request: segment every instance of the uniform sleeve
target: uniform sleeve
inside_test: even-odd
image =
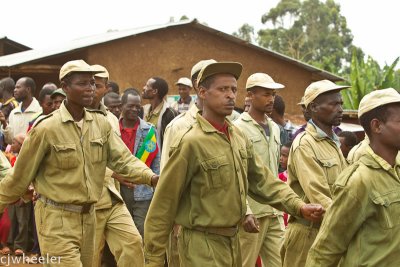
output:
[[[14,167],[8,173],[0,182],[0,211],[2,211],[7,205],[16,201],[22,196],[23,196],[31,182],[33,181],[48,148],[48,144],[46,140],[45,132],[38,133],[34,127],[28,134],[23,144]]]
[[[326,210],[332,202],[330,188],[328,184],[327,178],[323,169],[314,157],[313,151],[307,146],[299,146],[294,152],[290,154],[290,162],[295,164],[289,164],[288,168],[294,168],[296,175],[301,186],[308,200],[312,203],[318,203],[322,205]],[[290,180],[290,173],[289,178]]]
[[[151,169],[144,163],[140,160],[133,156],[129,150],[123,142],[117,135],[114,131],[110,130],[109,132],[108,149],[108,159],[107,166],[112,170],[122,176],[127,180],[136,184],[146,184],[151,186],[151,177],[155,175]]]
[[[5,177],[8,171],[11,167],[11,165],[7,158],[6,157],[1,151],[0,154],[0,181]]]
[[[292,215],[301,216],[300,211],[301,206],[305,204],[291,188],[286,183],[282,182],[279,178],[274,176],[270,170],[264,165],[258,155],[255,154],[251,143],[249,140],[247,149],[248,153],[248,171],[249,193],[250,197],[259,202],[270,205],[278,210],[285,211]]]
[[[173,152],[168,162],[165,166],[157,186],[145,220],[144,248],[145,252],[146,266],[164,266],[164,257],[169,235],[173,227],[182,193],[189,183],[187,177],[191,177],[190,169],[191,169],[187,160],[188,156],[187,149],[179,149]]]
[[[341,258],[346,252],[349,245],[354,236],[365,220],[366,216],[366,205],[368,205],[368,199],[358,200],[353,193],[345,188],[339,188],[336,191],[333,203],[327,211],[319,232],[314,243],[309,252],[306,264],[307,267],[337,267]]]

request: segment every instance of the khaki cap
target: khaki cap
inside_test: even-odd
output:
[[[109,73],[105,67],[101,65],[95,64],[96,65],[92,65],[91,68],[97,71],[101,71],[93,76],[97,77],[109,79]]]
[[[51,95],[50,97],[53,98],[57,95],[61,95],[65,97],[66,97],[66,93],[64,92],[62,88],[57,88],[59,89],[54,90]]]
[[[83,60],[74,60],[66,63],[62,66],[60,70],[59,77],[60,81],[68,74],[74,72],[84,72],[91,73],[95,74],[96,73],[102,72],[103,71],[93,70],[89,64],[88,64]]]
[[[388,89],[384,89],[376,90],[364,96],[361,100],[359,106],[358,112],[358,116],[359,118],[364,114],[378,107],[389,104],[394,103],[399,103],[400,101],[400,95],[395,89],[391,88],[386,88]]]
[[[304,105],[304,96],[303,96],[300,101],[300,102],[296,104],[298,105]]]
[[[218,74],[232,74],[237,80],[240,76],[242,71],[242,66],[240,63],[236,62],[215,62],[217,63],[213,63],[209,64],[202,68],[197,78],[197,84],[199,84],[207,78],[213,75]]]
[[[182,77],[174,84],[177,85],[184,85],[189,87],[193,87],[192,82],[189,78],[183,77]]]
[[[338,85],[328,80],[322,80],[320,81],[314,82],[309,85],[306,89],[304,95],[304,99],[303,103],[306,107],[321,94],[332,91],[345,89],[351,87],[347,85]]]
[[[255,73],[251,75],[250,75],[246,83],[246,89],[248,90],[254,87],[262,87],[268,89],[281,89],[285,87],[285,86],[279,83],[277,83],[268,75],[264,73]]]
[[[216,63],[217,61],[213,59],[210,59],[206,60],[202,60],[197,63],[192,67],[191,72],[191,78],[193,78],[194,74],[198,73],[199,72],[200,72],[203,67],[212,63]]]

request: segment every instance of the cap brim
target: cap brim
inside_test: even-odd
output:
[[[261,87],[267,89],[276,90],[285,88],[285,86],[281,84],[277,83],[257,83],[252,86],[252,87],[246,89],[249,90],[252,88],[257,87]]]
[[[216,74],[231,74],[237,79],[239,78],[242,72],[242,68],[243,68],[241,64],[236,62],[219,62],[215,63],[212,63],[206,66],[199,74],[200,78],[198,81],[198,83],[202,82],[205,79]]]

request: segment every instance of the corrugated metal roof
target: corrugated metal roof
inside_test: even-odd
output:
[[[33,62],[54,56],[95,45],[143,33],[181,25],[191,24],[196,27],[218,35],[229,40],[249,47],[255,49],[296,65],[309,71],[331,80],[338,81],[344,80],[343,78],[305,63],[257,45],[252,44],[234,36],[220,31],[200,23],[195,19],[191,20],[186,20],[164,24],[124,30],[118,31],[113,31],[101,34],[79,38],[66,43],[61,44],[52,48],[44,49],[35,49],[4,56],[0,57],[0,67],[11,67]]]

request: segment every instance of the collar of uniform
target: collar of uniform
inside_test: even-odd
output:
[[[191,106],[188,111],[193,118],[196,118],[196,116],[199,111],[199,110],[196,104],[195,104]]]
[[[218,132],[218,130],[213,126],[204,118],[201,115],[199,111],[196,116],[197,121],[199,125],[204,132]],[[230,131],[232,127],[232,123],[227,119],[225,119],[226,124],[227,122],[228,127],[228,131]]]
[[[362,158],[363,163],[368,166],[376,169],[378,168],[382,168],[387,171],[388,171],[393,168],[392,167],[388,162],[374,152],[370,146],[368,145],[366,149],[366,154],[370,156],[373,160],[369,160],[364,158]],[[396,165],[399,165],[399,157],[397,157],[396,160]]]
[[[339,137],[332,131],[333,135],[332,138],[330,137],[321,129],[310,119],[307,124],[306,129],[306,131],[312,135],[316,140],[329,139],[335,142],[338,147],[340,147],[341,144],[340,143]]]
[[[60,110],[60,114],[62,122],[73,121],[74,121],[73,117],[72,116],[67,109],[64,103],[66,102],[64,101],[63,101],[59,109]],[[84,116],[83,118],[85,121],[89,121],[93,120],[93,116],[85,108],[84,111]]]
[[[24,113],[29,112],[33,112],[35,113],[42,109],[38,101],[33,96],[33,99],[29,106],[27,108],[24,112]],[[22,113],[22,109],[21,111],[22,105],[22,101],[15,109],[15,113]]]
[[[164,105],[165,103],[166,105],[166,101],[164,99],[159,105],[149,112],[151,114],[158,115],[162,109]],[[151,110],[151,105],[150,108]]]
[[[244,112],[242,113],[241,113],[239,118],[243,120],[243,121],[250,122],[251,122],[255,125],[259,125],[259,123],[253,119],[249,113],[248,112]],[[271,119],[267,116],[265,116],[265,117],[267,124],[269,123]]]

